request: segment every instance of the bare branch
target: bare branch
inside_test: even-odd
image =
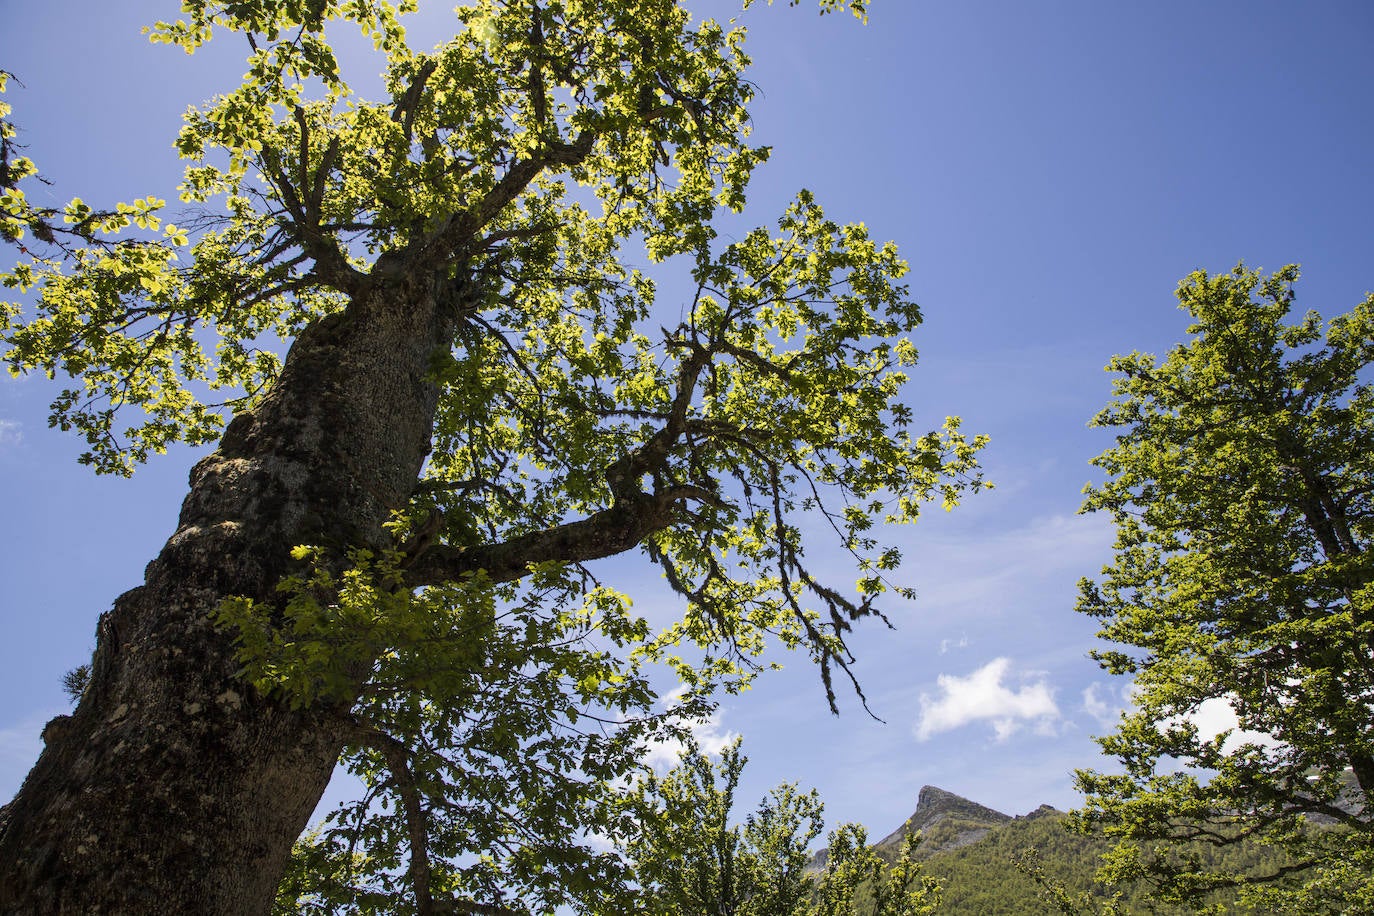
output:
[[[438,60],[430,57],[424,61],[404,92],[396,102],[391,115],[391,121],[402,124],[403,133],[407,146],[412,142],[413,123],[418,104],[426,84],[437,68]]]
[[[436,911],[431,893],[431,868],[429,860],[427,821],[419,791],[410,768],[411,751],[404,743],[372,726],[355,723],[351,737],[360,744],[371,747],[383,755],[394,784],[402,799],[407,827],[410,857],[409,873],[416,900],[416,911],[422,916],[434,916]]]
[[[629,550],[654,532],[668,526],[674,519],[673,500],[641,492],[618,499],[611,507],[576,521],[516,537],[502,543],[472,547],[433,546],[416,560],[406,573],[405,584],[412,588],[456,581],[482,571],[493,583],[514,581],[528,575],[530,565],[552,561],[579,563],[607,557]]]

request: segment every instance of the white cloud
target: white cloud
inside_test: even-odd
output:
[[[1282,743],[1269,734],[1244,729],[1232,704],[1233,696],[1228,695],[1204,699],[1192,711],[1160,720],[1156,726],[1163,732],[1187,722],[1197,727],[1199,740],[1208,741],[1227,732],[1221,748],[1223,754],[1232,754],[1243,745],[1252,744],[1268,749],[1282,748]],[[1121,715],[1134,712],[1137,687],[1132,681],[1118,688],[1109,683],[1095,682],[1082,691],[1083,710],[1106,731],[1115,730],[1120,723]],[[1173,765],[1177,770],[1184,767],[1183,761],[1175,761]]]
[[[1281,744],[1270,735],[1243,729],[1229,697],[1211,697],[1202,702],[1194,710],[1179,718],[1196,725],[1200,739],[1209,740],[1229,731],[1221,746],[1222,754],[1232,754],[1243,744],[1253,744],[1268,748],[1277,748]]]
[[[1051,688],[1041,675],[1035,681],[1023,683],[1016,691],[1002,684],[1012,664],[1008,658],[999,657],[965,677],[941,674],[936,681],[941,693],[936,699],[922,693],[920,700],[922,711],[915,733],[919,740],[925,740],[935,734],[955,729],[976,721],[985,720],[992,724],[997,741],[1004,741],[1028,722],[1033,723],[1038,734],[1052,734],[1060,715]]]
[[[737,737],[735,733],[721,730],[721,714],[714,710],[709,716],[692,719],[685,719],[683,724],[688,724],[692,739],[700,750],[716,757]],[[678,764],[687,748],[684,742],[668,739],[657,739],[646,744],[643,758],[644,762],[656,769],[670,769]],[[687,689],[685,685],[665,695],[661,701],[666,708],[670,710],[677,706]]]
[[[15,445],[19,444],[22,440],[22,428],[20,423],[16,421],[0,419],[0,447]]]

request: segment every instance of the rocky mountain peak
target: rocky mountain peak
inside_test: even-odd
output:
[[[1063,813],[1053,806],[1046,804],[1042,804],[1035,809],[1022,817],[1016,818],[1019,820],[1023,818],[1029,820],[1048,816],[1059,815]]]
[[[905,835],[919,831],[930,841],[933,828],[943,825],[939,844],[940,848],[972,842],[986,833],[987,829],[1011,821],[1012,817],[935,786],[926,785],[920,790],[916,810],[900,827],[877,844],[880,849],[897,849]],[[942,835],[951,831],[953,835],[947,838]]]

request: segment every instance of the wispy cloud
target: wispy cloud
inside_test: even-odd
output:
[[[1121,715],[1131,707],[1130,699],[1133,687],[1130,682],[1119,688],[1108,682],[1094,682],[1082,691],[1082,709],[1104,730],[1114,729],[1118,723]]]
[[[1109,554],[1112,534],[1109,521],[1095,517],[1055,515],[1034,519],[1023,526],[993,534],[977,531],[954,536],[923,538],[920,534],[907,550],[911,572],[917,584],[919,602],[923,607],[972,619],[1010,612],[1040,598],[1067,608],[1072,606],[1076,581],[1082,575],[1092,573]]]
[[[926,693],[920,696],[921,714],[915,730],[917,738],[923,741],[938,733],[953,730],[977,721],[987,721],[992,725],[997,741],[1004,741],[1027,723],[1032,723],[1039,733],[1052,733],[1060,715],[1052,689],[1041,674],[1034,680],[1025,680],[1016,690],[1003,683],[1011,667],[1011,660],[1001,656],[964,677],[942,674],[936,679],[940,694],[933,698]]]
[[[19,444],[22,440],[22,425],[17,421],[0,419],[0,447],[6,447]]]
[[[970,640],[966,634],[962,634],[957,640],[948,638],[941,639],[938,650],[940,655],[944,655],[952,649],[962,649],[967,648],[970,644]]]

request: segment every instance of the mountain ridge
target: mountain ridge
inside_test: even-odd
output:
[[[1044,803],[1023,815],[1012,816],[938,787],[928,785],[921,788],[915,810],[894,830],[874,845],[876,853],[890,864],[895,863],[907,834],[920,833],[914,856],[942,886],[941,916],[1057,916],[1059,909],[1046,899],[1034,881],[1015,867],[1012,858],[1030,848],[1039,850],[1048,870],[1074,892],[1091,889],[1098,856],[1107,849],[1106,841],[1071,834],[1061,826],[1066,813]],[[826,849],[814,855],[807,870],[820,871],[827,861]]]
[[[921,838],[914,853],[926,873],[942,886],[941,916],[1058,916],[1063,912],[1015,862],[1033,850],[1047,877],[1071,894],[1087,894],[1103,901],[1120,889],[1124,911],[1158,911],[1144,898],[1145,886],[1105,889],[1094,880],[1101,858],[1113,845],[1107,837],[1083,835],[1066,829],[1067,813],[1044,803],[1023,815],[1011,816],[935,786],[922,787],[915,811],[895,830],[873,845],[876,852],[890,864],[896,862],[906,835],[919,832]],[[1198,845],[1192,848],[1206,862],[1253,873],[1272,874],[1286,863],[1282,851],[1253,842],[1230,846]],[[1237,896],[1234,888],[1220,888],[1203,902],[1229,906]],[[825,849],[813,856],[807,870],[820,871],[827,861]]]
[[[878,854],[892,862],[899,854],[904,839],[908,834],[919,833],[922,837],[916,849],[916,858],[923,860],[940,853],[976,843],[994,830],[1012,822],[1051,815],[1063,815],[1057,809],[1043,804],[1025,816],[1011,816],[934,785],[924,785],[919,792],[916,809],[901,825],[873,845]],[[822,848],[813,854],[807,870],[816,871],[823,869],[828,859],[828,849]]]
[[[935,786],[927,785],[920,790],[915,811],[895,830],[875,845],[880,853],[890,852],[895,857],[904,839],[908,834],[920,832],[923,838],[917,853],[924,856],[949,848],[954,848],[974,842],[986,835],[992,828],[1014,820],[1011,816]],[[939,834],[938,839],[931,834]]]

